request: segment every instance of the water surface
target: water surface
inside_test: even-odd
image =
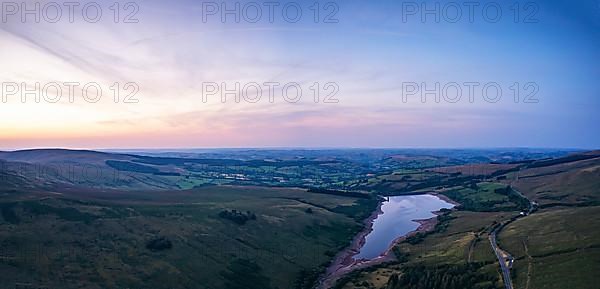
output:
[[[352,258],[357,259],[372,259],[378,257],[388,249],[395,239],[405,235],[410,232],[415,230],[421,225],[413,220],[427,219],[436,216],[432,212],[437,211],[443,208],[451,208],[455,206],[433,195],[417,195],[415,196],[397,196],[391,197],[383,203],[381,208],[383,212],[373,222],[373,231],[366,236],[365,243],[360,249],[359,253]]]

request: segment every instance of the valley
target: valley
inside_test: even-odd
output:
[[[567,275],[577,276],[576,289],[595,283],[594,269],[600,242],[595,217],[600,198],[598,188],[600,154],[593,152],[572,154],[546,150],[541,161],[533,159],[539,152],[528,154],[521,151],[449,152],[380,151],[372,150],[341,152],[309,151],[305,153],[285,151],[235,152],[228,158],[214,151],[209,155],[157,156],[85,151],[42,150],[1,153],[0,204],[0,271],[6,273],[0,287],[28,286],[54,288],[236,288],[276,289],[341,288],[460,288],[506,288],[498,262],[488,239],[497,234],[497,245],[515,258],[510,271],[513,288],[559,288],[572,285]],[[413,198],[432,193],[455,205],[439,210],[438,215],[420,225],[410,221],[431,217],[406,217],[409,227],[397,235],[376,237],[385,241],[367,255],[357,248],[346,251],[363,237],[362,245],[372,243],[368,220],[386,198]],[[365,260],[329,271],[348,251]],[[386,250],[386,258],[369,261]],[[560,267],[576,268],[569,262],[577,262],[577,272]],[[488,163],[473,162],[477,158],[486,158]],[[537,205],[529,215],[530,201]],[[555,279],[543,278],[552,273]]]

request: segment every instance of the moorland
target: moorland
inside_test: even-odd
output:
[[[502,288],[506,286],[498,260],[488,240],[493,236],[503,251],[511,255],[511,282],[515,288],[591,288],[600,281],[594,271],[598,264],[598,209],[600,205],[600,152],[539,149],[406,150],[378,149],[292,149],[104,151],[44,150],[0,152],[0,254],[1,288],[169,288],[231,288],[284,289],[321,287],[325,278],[333,288]],[[433,193],[456,202],[458,206],[439,215],[432,230],[415,233],[394,244],[392,260],[333,277],[324,274],[337,254],[352,243],[385,196],[407,195]]]

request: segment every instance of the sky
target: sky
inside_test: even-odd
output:
[[[82,1],[72,8],[60,1],[2,2],[0,29],[0,93],[0,150],[51,147],[100,149],[121,148],[312,147],[369,147],[392,148],[417,147],[502,147],[599,148],[600,68],[600,1],[480,1],[476,6],[470,1],[408,1],[392,0],[296,1],[119,1]]]

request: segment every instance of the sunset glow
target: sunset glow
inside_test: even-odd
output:
[[[254,23],[230,21],[223,23],[218,16],[202,14],[202,5],[193,1],[170,3],[163,1],[143,1],[136,16],[140,23],[116,23],[110,18],[109,2],[100,2],[107,16],[97,23],[63,21],[56,23],[21,22],[18,16],[8,15],[6,23],[0,23],[0,78],[3,84],[3,101],[0,105],[0,146],[4,148],[56,146],[82,148],[137,147],[284,147],[291,146],[338,147],[463,147],[496,147],[514,144],[516,138],[521,146],[556,147],[593,147],[599,143],[599,135],[588,133],[600,120],[595,110],[598,106],[600,90],[595,83],[599,76],[598,10],[572,10],[579,16],[566,19],[558,12],[562,4],[545,2],[538,15],[539,23],[518,26],[510,19],[498,22],[422,23],[419,19],[403,22],[400,16],[401,5],[393,1],[379,1],[378,5],[361,8],[360,1],[339,1],[338,23],[288,22],[279,20]],[[441,83],[437,97],[448,82],[462,85],[462,98],[456,104],[443,99],[438,103],[431,94],[423,104],[420,94],[411,95],[403,102],[403,83],[425,84],[424,89],[435,89],[435,83]],[[262,88],[262,98],[255,104],[242,98],[238,104],[233,93],[221,102],[221,92],[207,96],[203,88],[204,83],[225,84],[225,90],[257,82]],[[79,83],[71,103],[65,85],[59,102],[53,103],[44,98],[56,99],[56,87],[48,87],[46,96],[41,92],[48,83]],[[502,99],[494,103],[485,100],[482,89],[486,83],[497,83],[502,90]],[[297,82],[302,89],[301,99],[293,104],[282,96],[284,85]],[[102,88],[103,96],[93,104],[84,98],[81,89],[90,82]],[[537,84],[536,103],[524,103],[523,98],[533,90],[523,90],[528,83]],[[33,93],[21,102],[22,82],[31,90],[39,83],[37,104]],[[278,82],[272,104],[263,83]],[[479,82],[471,103],[467,95],[469,82]],[[333,97],[338,103],[324,103],[326,96],[335,90],[327,83],[334,83],[338,88]],[[514,101],[514,82],[520,87],[520,100]],[[119,83],[119,101],[115,103],[114,83]],[[131,99],[124,98],[136,89],[126,83],[134,83],[139,89]],[[315,82],[319,88],[319,103],[314,102]],[[248,98],[255,97],[258,90],[250,86]],[[10,84],[19,84],[19,91],[13,93]]]

